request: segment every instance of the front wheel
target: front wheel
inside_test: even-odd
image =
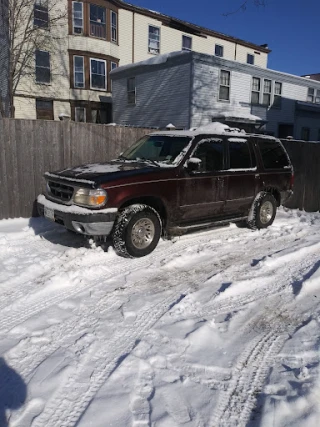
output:
[[[141,204],[132,205],[124,209],[119,215],[115,223],[112,236],[114,249],[119,255],[127,257],[141,257],[147,255],[153,251],[157,245],[161,234],[161,220],[156,210],[149,206]]]
[[[272,194],[264,192],[260,192],[254,201],[249,214],[248,220],[247,222],[250,228],[255,229],[259,229],[266,228],[272,224],[275,218],[276,213],[277,205],[276,201]]]

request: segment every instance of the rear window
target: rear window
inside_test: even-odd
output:
[[[272,169],[288,167],[289,165],[289,161],[286,153],[284,149],[278,141],[266,139],[258,140],[258,144],[259,148],[262,158],[263,164],[265,169]]]

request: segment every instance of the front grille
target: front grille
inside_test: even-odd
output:
[[[56,182],[50,181],[48,181],[48,185],[50,190],[50,194],[55,198],[65,202],[67,202],[71,200],[74,190],[75,189],[71,186],[64,184]]]

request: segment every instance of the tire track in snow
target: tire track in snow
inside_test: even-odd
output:
[[[286,254],[286,272],[282,272],[277,283],[272,275],[261,288],[255,288],[253,293],[249,288],[248,292],[244,292],[238,295],[223,298],[223,294],[219,290],[213,294],[209,302],[201,306],[191,306],[188,313],[184,312],[172,315],[171,318],[176,322],[184,319],[187,314],[188,319],[205,319],[208,317],[219,315],[241,309],[251,303],[276,294],[282,291],[292,292],[292,284],[295,280],[299,280],[306,274],[313,269],[314,265],[319,261],[318,251],[320,251],[320,244],[317,243],[306,248],[302,249],[304,256],[303,260],[297,267],[295,258],[290,262]],[[268,269],[268,271],[264,270],[262,276],[260,270],[257,270],[258,275],[254,276],[250,275],[250,281],[254,280],[258,280],[262,277],[265,278],[266,274],[272,273],[272,264]],[[246,258],[248,262],[251,255],[247,257],[242,256],[243,265],[238,273],[247,272]],[[216,300],[217,296],[222,296],[222,299]],[[233,263],[230,267],[236,267]],[[286,245],[283,249],[287,247]],[[244,281],[240,279],[239,281]]]
[[[288,334],[281,335],[277,335],[277,327],[275,330],[260,336],[251,342],[246,350],[239,358],[233,371],[233,377],[226,392],[221,391],[218,407],[210,423],[211,427],[233,427],[236,425],[240,427],[246,426],[256,402],[256,396],[260,391],[269,370],[271,358],[279,352],[288,337]]]
[[[84,413],[91,401],[103,384],[121,362],[133,349],[138,343],[142,336],[146,332],[181,298],[181,292],[185,292],[190,291],[186,285],[180,286],[159,302],[141,312],[132,326],[128,326],[116,332],[106,345],[100,347],[89,361],[83,365],[79,364],[75,371],[57,391],[54,396],[47,404],[44,411],[35,421],[33,427],[55,427],[59,424],[59,427],[74,426]]]
[[[33,427],[39,427],[44,425],[48,427],[70,427],[75,425],[81,417],[100,388],[122,361],[134,348],[146,332],[169,310],[190,292],[194,291],[207,277],[208,271],[212,272],[212,262],[206,264],[206,268],[201,265],[201,273],[197,273],[196,282],[192,274],[192,269],[186,272],[176,271],[170,277],[170,287],[165,292],[170,294],[158,302],[139,313],[135,322],[130,326],[124,326],[122,330],[117,330],[111,339],[95,351],[91,359],[83,365],[79,364],[74,373],[70,375],[64,384],[55,392],[53,397],[48,403],[43,413],[37,418]],[[157,285],[161,290],[161,280],[165,286],[168,280],[164,276]],[[133,289],[137,283],[132,285]]]
[[[15,361],[12,360],[8,362],[14,365],[15,369],[25,377],[30,373],[47,357],[48,357],[61,346],[66,348],[73,344],[73,338],[76,334],[80,334],[83,329],[88,325],[94,325],[96,321],[95,315],[104,312],[110,311],[115,307],[119,307],[122,300],[115,296],[121,294],[115,291],[117,293],[107,294],[104,298],[92,301],[87,304],[85,308],[77,309],[70,318],[64,321],[64,334],[61,336],[60,324],[52,326],[48,329],[48,334],[50,330],[50,342],[43,342],[42,339],[37,340],[33,338],[30,343],[30,339],[24,340],[25,344],[23,347],[20,342],[20,356],[14,358]],[[122,296],[129,295],[132,289],[142,291],[143,288],[141,283],[137,282],[125,287],[121,292]],[[212,264],[210,262],[201,266],[201,272],[212,273]],[[29,359],[28,365],[25,368],[23,363],[17,364],[16,358],[22,361],[26,354]],[[233,265],[236,260],[233,255],[229,260],[229,266]],[[149,277],[148,282],[154,282],[158,275]],[[230,307],[230,302],[227,302],[227,305],[222,306],[222,310]],[[161,280],[156,288],[160,291],[162,290]],[[240,303],[239,300],[232,301],[236,306]],[[246,296],[243,302],[247,305],[248,301]],[[144,288],[147,290],[151,287],[147,284]],[[155,292],[155,287],[153,286],[151,291]],[[216,314],[210,311],[209,315]],[[242,255],[238,257],[242,261]],[[222,266],[217,265],[220,269]],[[85,317],[89,315],[89,319]]]
[[[130,283],[119,289],[108,293],[101,298],[92,296],[88,303],[86,302],[85,306],[74,310],[70,317],[63,321],[63,332],[60,323],[54,325],[46,328],[45,337],[33,338],[27,338],[21,341],[6,358],[8,363],[25,378],[26,378],[48,357],[60,347],[68,348],[74,344],[74,337],[87,328],[97,324],[97,317],[104,313],[111,312],[114,308],[117,309],[122,305],[124,298],[138,292],[142,293],[152,290],[152,293],[161,292],[174,285],[168,285],[169,280],[165,280],[158,273],[149,275],[147,280]],[[202,272],[212,273],[212,263],[210,262],[200,268]],[[187,243],[178,248],[178,254],[189,244]],[[182,277],[184,272],[176,271],[177,278]],[[166,251],[166,256],[177,252],[176,250]],[[117,258],[116,260],[123,260],[123,258]],[[114,280],[109,277],[109,281]],[[100,276],[99,282],[102,280]],[[151,288],[150,283],[153,283]]]
[[[51,296],[47,293],[37,298],[30,305],[26,306],[24,297],[28,288],[28,281],[20,284],[20,288],[15,290],[16,295],[23,295],[18,301],[13,303],[8,307],[5,300],[0,305],[7,307],[1,310],[0,321],[0,333],[6,333],[11,329],[27,320],[27,319],[53,305],[58,304],[68,298],[73,297],[89,288],[93,288],[101,283],[101,281],[106,281],[119,275],[138,270],[149,265],[165,256],[167,258],[173,255],[185,254],[185,248],[190,248],[190,243],[188,238],[179,241],[171,245],[169,249],[164,245],[147,257],[136,259],[124,259],[120,257],[112,260],[113,263],[108,273],[98,276],[96,280],[86,283],[79,278],[79,283],[75,284],[69,288],[55,292]],[[209,242],[212,238],[212,234],[216,234],[218,230],[213,230],[205,235],[201,235],[196,239],[192,238],[192,246],[196,246],[200,244]],[[229,229],[227,235],[222,236],[225,238],[231,235],[237,235],[245,233],[245,231],[236,229]],[[43,278],[50,278],[53,273],[47,272]],[[31,289],[35,289],[31,281],[30,285]],[[77,258],[76,256],[70,263],[74,262]],[[41,285],[40,277],[38,283]]]
[[[72,345],[74,354],[78,353],[82,347],[82,338],[91,333],[91,330],[100,322],[95,315],[99,314],[103,314],[107,311],[117,310],[121,306],[123,301],[115,295],[105,295],[99,302],[95,301],[88,305],[85,309],[79,307],[68,320],[63,321],[63,328],[61,323],[52,326],[46,329],[45,336],[27,338],[18,343],[17,346],[10,350],[5,356],[7,362],[25,381],[36,370],[38,366],[60,348],[67,350]]]
[[[261,391],[273,362],[287,340],[305,320],[304,316],[310,312],[303,307],[302,302],[297,303],[293,294],[288,292],[285,284],[291,284],[295,277],[287,274],[284,280],[284,286],[278,295],[271,296],[271,301],[262,308],[261,305],[257,308],[258,312],[248,323],[245,327],[238,330],[239,335],[247,336],[252,330],[261,329],[265,331],[250,342],[245,350],[239,357],[233,372],[227,391],[221,393],[219,402],[210,424],[214,427],[235,427],[233,426],[245,427],[250,419],[253,410],[256,404],[257,396]],[[313,266],[309,259],[309,266],[299,270],[299,274],[305,277],[306,270],[312,271]]]

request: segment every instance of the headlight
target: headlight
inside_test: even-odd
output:
[[[97,190],[89,189],[80,189],[78,190],[77,190],[74,196],[74,203],[81,206],[95,207],[99,207],[105,204],[107,200],[107,194],[105,190],[101,189],[95,189]]]

